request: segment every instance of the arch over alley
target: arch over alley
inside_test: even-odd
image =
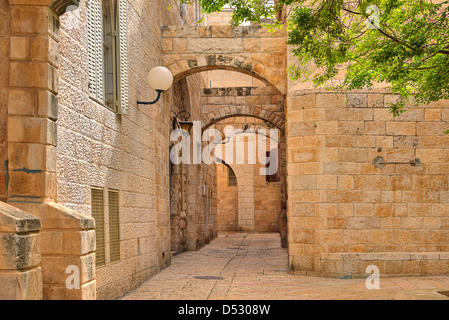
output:
[[[271,32],[260,26],[242,26],[238,27],[224,26],[167,26],[162,29],[162,43],[163,63],[173,74],[175,81],[192,74],[204,71],[221,69],[237,71],[253,76],[267,84],[272,86],[282,94],[286,94],[287,86],[287,77],[285,70],[287,64],[286,49],[286,33],[284,29]]]
[[[232,117],[244,116],[258,118],[275,127],[284,133],[285,127],[284,98],[273,87],[268,86],[264,87],[248,87],[226,88],[205,88],[202,95],[202,129],[204,130],[222,120]]]

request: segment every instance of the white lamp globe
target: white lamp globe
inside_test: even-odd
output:
[[[155,90],[160,90],[164,91],[169,89],[172,85],[173,81],[173,75],[167,68],[160,66],[152,68],[148,75],[148,81],[150,86]]]
[[[226,126],[223,131],[224,131],[224,134],[225,138],[231,138],[234,134],[234,127],[229,125],[230,126]]]

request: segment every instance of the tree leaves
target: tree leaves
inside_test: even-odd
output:
[[[220,11],[226,4],[235,9],[232,18],[232,24],[237,25],[245,21],[260,23],[267,17],[273,17],[283,9],[289,13],[286,24],[288,31],[288,42],[297,61],[288,68],[290,78],[313,82],[315,86],[324,86],[330,89],[359,89],[372,87],[375,83],[384,82],[388,83],[392,92],[400,96],[397,102],[390,106],[394,115],[400,114],[405,107],[449,98],[449,1],[401,0],[362,0],[358,1],[338,0],[277,0],[275,6],[269,6],[264,0],[200,0],[203,11],[207,13]],[[331,81],[343,67],[346,71],[345,78],[342,82]]]

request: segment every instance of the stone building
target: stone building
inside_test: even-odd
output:
[[[416,108],[395,119],[389,112],[388,103],[396,98],[383,88],[343,93],[332,93],[305,83],[295,83],[287,79],[286,68],[290,62],[285,30],[271,32],[257,25],[231,27],[226,25],[229,15],[211,15],[200,25],[195,24],[201,14],[198,5],[183,5],[167,0],[0,0],[0,155],[3,166],[0,179],[0,299],[113,299],[129,291],[170,264],[172,254],[199,249],[215,238],[219,231],[280,232],[283,245],[288,248],[290,273],[337,277],[363,277],[367,265],[376,264],[386,276],[445,274],[449,273],[449,138],[444,134],[449,116],[448,102],[444,101]],[[226,126],[241,130],[278,129],[277,148],[267,150],[278,155],[278,173],[262,176],[259,171],[266,164],[174,164],[170,162],[170,152],[176,143],[169,136],[185,113],[200,124],[202,133],[213,127],[222,133],[220,147],[226,148]],[[154,101],[157,93],[149,86],[147,74],[155,66],[166,66],[174,76],[173,86],[154,105],[141,105],[137,101]],[[255,137],[245,136],[242,140],[246,151]]]

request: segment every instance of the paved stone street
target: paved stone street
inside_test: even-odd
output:
[[[136,299],[259,299],[449,299],[437,291],[449,291],[449,276],[429,277],[391,278],[380,279],[380,290],[366,290],[364,279],[335,279],[299,276],[287,274],[287,251],[280,247],[280,239],[278,234],[254,234],[237,233],[233,234],[222,234],[208,245],[197,252],[187,252],[173,257],[171,266],[153,277],[138,288],[121,299]]]

